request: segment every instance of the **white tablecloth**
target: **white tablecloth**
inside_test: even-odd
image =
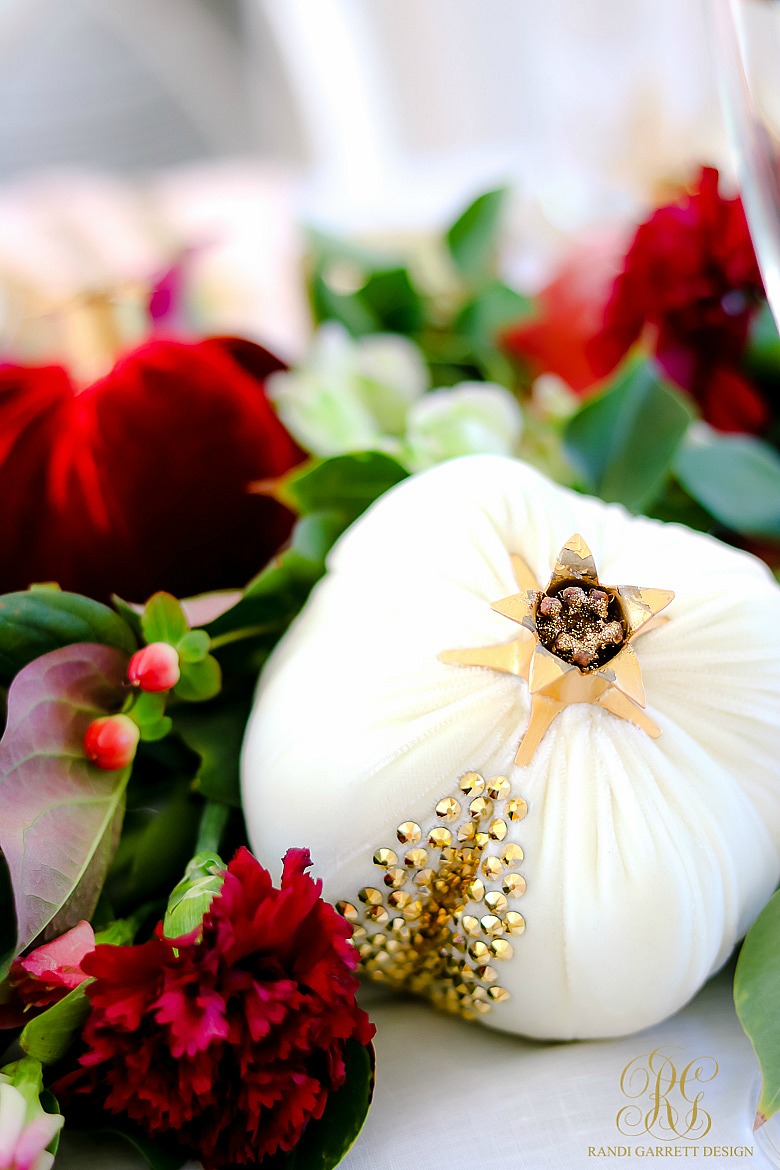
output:
[[[687,1008],[665,1023],[634,1036],[610,1041],[545,1045],[512,1038],[437,1013],[425,1005],[367,989],[362,997],[377,1026],[377,1087],[373,1106],[359,1141],[342,1164],[344,1170],[558,1170],[648,1170],[687,1166],[768,1170],[772,1165],[752,1134],[758,1063],[733,1011],[730,968],[710,982]],[[621,1093],[620,1076],[627,1063],[661,1046],[672,1059],[678,1072],[695,1057],[715,1057],[718,1075],[695,1088],[703,1093],[699,1108],[711,1116],[711,1129],[698,1139],[661,1141],[649,1135],[626,1137],[615,1127],[618,1110],[632,1103]],[[56,1170],[137,1170],[143,1164],[122,1148],[65,1134]],[[669,1093],[670,1105],[681,1105],[674,1088]],[[670,1151],[663,1155],[646,1153],[661,1147]]]

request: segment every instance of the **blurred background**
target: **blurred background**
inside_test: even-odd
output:
[[[436,0],[164,0],[0,0],[0,286],[37,284],[54,301],[76,284],[143,278],[185,248],[196,257],[211,328],[241,330],[295,357],[306,334],[306,310],[291,275],[300,256],[299,223],[376,238],[423,233],[444,223],[478,191],[509,181],[515,193],[507,264],[526,287],[539,283],[567,240],[607,222],[630,217],[703,161],[729,167],[701,0]]]

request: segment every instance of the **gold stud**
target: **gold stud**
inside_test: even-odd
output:
[[[481,920],[481,927],[483,932],[488,935],[494,937],[499,936],[503,934],[503,924],[501,919],[494,915],[486,915]]]
[[[485,897],[485,905],[492,913],[501,914],[507,910],[508,902],[506,897],[500,892],[495,891],[488,893]]]
[[[502,776],[497,776],[487,781],[487,795],[494,800],[505,800],[511,791],[511,786],[508,780]]]
[[[461,805],[457,800],[451,797],[447,797],[439,801],[435,810],[437,816],[442,820],[449,822],[456,820],[461,812]]]
[[[484,942],[480,941],[476,941],[469,946],[468,952],[472,959],[479,963],[485,963],[489,956],[490,950]]]
[[[480,932],[480,926],[479,921],[476,917],[469,915],[464,915],[461,921],[462,928],[465,934],[472,936],[478,936]]]
[[[394,868],[388,870],[384,875],[384,884],[394,889],[398,889],[406,883],[408,875],[402,868]]]
[[[510,998],[510,994],[506,989],[499,986],[494,986],[489,988],[487,994],[492,1001],[499,1003],[504,1002]]]
[[[452,843],[452,834],[449,829],[442,827],[438,827],[431,830],[428,836],[428,844],[433,847],[442,848]]]
[[[356,907],[352,904],[345,901],[336,902],[336,909],[347,921],[354,923],[358,920],[359,913]]]
[[[471,817],[476,820],[486,819],[493,814],[493,803],[490,799],[483,797],[478,797],[471,801],[469,807],[469,812]]]
[[[498,977],[498,973],[495,968],[489,965],[485,965],[483,966],[477,967],[474,973],[483,983],[492,984]]]
[[[382,891],[372,887],[367,887],[360,890],[358,896],[360,901],[368,905],[381,905],[383,898]]]
[[[463,776],[459,783],[460,790],[466,795],[474,797],[481,795],[485,788],[485,782],[483,778],[479,773],[471,772]]]
[[[403,844],[416,844],[421,840],[422,832],[421,828],[417,823],[410,821],[406,821],[398,826],[397,831],[398,840]]]
[[[507,803],[505,810],[506,815],[510,820],[515,821],[523,819],[526,815],[528,810],[527,802],[521,798],[515,798]]]
[[[434,880],[434,871],[430,868],[426,868],[417,873],[414,878],[415,884],[421,887],[426,887],[431,885]]]
[[[476,833],[476,827],[474,823],[470,822],[466,822],[458,827],[457,835],[459,842],[470,842],[474,841]]]
[[[503,846],[500,852],[500,857],[507,868],[514,868],[524,859],[524,851],[519,845],[511,843]]]
[[[520,874],[514,873],[510,873],[504,876],[502,884],[502,889],[504,893],[511,897],[520,897],[526,890],[526,879]]]
[[[479,879],[476,879],[467,886],[467,895],[470,901],[477,902],[481,901],[485,894],[485,887],[483,882]]]
[[[385,868],[396,865],[398,861],[397,855],[392,849],[386,848],[380,848],[374,854],[373,861],[376,866]]]
[[[409,893],[401,890],[394,890],[388,897],[388,905],[399,910],[403,910],[411,902],[412,898]]]
[[[496,857],[491,855],[485,858],[482,864],[483,873],[490,879],[496,879],[501,875],[503,868],[501,861]]]
[[[404,865],[409,869],[420,869],[425,867],[428,861],[428,853],[426,849],[422,848],[415,848],[408,851],[404,858]]]
[[[510,911],[505,916],[503,921],[506,932],[513,935],[519,935],[523,933],[525,929],[525,921],[522,915],[516,912]]]
[[[494,958],[500,961],[505,961],[511,959],[514,953],[513,947],[509,942],[502,938],[496,938],[490,945],[489,949]]]
[[[488,834],[491,840],[502,842],[506,836],[507,832],[507,827],[506,822],[500,819],[496,819],[491,822],[488,830]]]

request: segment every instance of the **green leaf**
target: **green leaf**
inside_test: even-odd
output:
[[[0,684],[7,685],[19,671],[35,659],[55,649],[72,644],[89,642],[112,646],[131,655],[137,647],[133,632],[125,621],[109,607],[80,595],[57,590],[37,588],[26,592],[11,593],[0,596]]]
[[[103,1135],[117,1136],[127,1143],[143,1158],[150,1170],[179,1170],[189,1159],[189,1155],[181,1152],[172,1144],[162,1139],[152,1140],[134,1129],[128,1121],[124,1126],[112,1120],[110,1124],[92,1131],[96,1136]]]
[[[66,1054],[90,1011],[90,1003],[86,996],[86,988],[89,980],[84,982],[69,992],[64,998],[30,1021],[24,1028],[19,1038],[19,1043],[24,1052],[44,1064],[54,1063]]]
[[[615,383],[596,397],[589,399],[569,421],[564,432],[564,446],[571,463],[582,476],[587,488],[609,502],[618,501],[635,513],[649,507],[663,488],[673,460],[694,414],[682,395],[662,381],[651,363],[632,361],[622,368]]]
[[[311,280],[310,293],[313,315],[318,324],[330,321],[338,321],[354,337],[360,337],[380,330],[381,326],[377,317],[354,292],[347,294],[338,292],[331,287],[320,273],[315,273]]]
[[[256,647],[272,648],[303,606],[313,586],[324,575],[326,555],[349,523],[349,518],[343,511],[322,511],[312,513],[301,518],[294,528],[290,547],[272,561],[247,587],[239,602],[208,625],[207,629],[212,639],[212,648],[216,653],[235,642],[252,638]]]
[[[198,629],[189,631],[179,642],[176,648],[182,661],[189,663],[199,662],[205,658],[208,653],[210,645],[210,639],[205,630]]]
[[[483,344],[494,344],[499,332],[529,316],[533,310],[533,302],[529,299],[498,280],[493,280],[482,288],[479,293],[464,305],[454,323],[453,327],[455,331],[467,337],[474,343]]]
[[[112,606],[124,621],[128,624],[139,643],[143,641],[143,634],[141,622],[141,610],[127,602],[116,594],[112,594],[111,599]]]
[[[381,453],[369,452],[338,456],[306,465],[286,479],[283,489],[284,500],[302,515],[295,527],[290,546],[250,583],[240,601],[206,627],[216,654],[234,642],[253,638],[255,647],[271,648],[301,609],[311,589],[325,572],[325,558],[337,539],[354,520],[383,493],[406,477],[407,472],[397,461]]]
[[[712,432],[703,437],[697,436],[679,450],[674,463],[674,472],[686,491],[724,526],[738,532],[758,536],[780,536],[780,457],[775,450],[761,440],[745,435],[723,435]]]
[[[459,272],[470,281],[481,281],[494,275],[498,238],[508,193],[507,188],[498,188],[481,195],[469,205],[447,231],[445,239],[451,256]]]
[[[780,891],[770,900],[748,933],[741,950],[735,974],[734,993],[736,1009],[741,1023],[754,1048],[761,1070],[762,1086],[758,1112],[766,1121],[780,1108],[780,1013],[777,1006],[780,1002]]]
[[[12,880],[17,924],[16,954],[22,952],[44,929],[58,935],[93,913],[118,841],[130,768],[120,771],[100,771],[83,754],[83,738],[91,720],[116,710],[121,704],[127,657],[112,647],[83,643],[52,651],[25,667],[15,678],[9,691],[8,720],[0,746],[0,845]]]
[[[178,777],[173,781],[160,781],[151,795],[130,789],[135,801],[144,801],[140,808],[128,810],[121,839],[106,887],[112,902],[123,912],[129,912],[148,899],[167,898],[172,885],[176,882],[194,851],[200,812],[200,802],[190,794],[190,777]]]
[[[182,707],[173,711],[174,728],[190,749],[201,758],[194,780],[194,786],[204,797],[236,807],[240,806],[239,758],[245,730],[251,706],[251,693],[240,697],[232,696],[230,702],[221,702],[197,709]]]
[[[285,482],[283,490],[285,498],[297,512],[305,515],[316,511],[327,510],[342,514],[346,526],[356,519],[380,496],[407,477],[407,472],[394,458],[378,452],[369,452],[336,456],[294,472]]]
[[[371,275],[360,291],[355,295],[359,302],[376,321],[378,331],[408,335],[417,331],[422,325],[425,316],[422,298],[416,289],[406,267],[398,266]]]
[[[219,693],[222,683],[222,674],[220,664],[211,654],[197,662],[181,662],[181,677],[173,692],[177,697],[188,702],[200,702],[208,700],[214,697]]]
[[[147,643],[165,642],[175,646],[189,631],[189,624],[185,614],[178,600],[167,592],[158,592],[152,596],[146,604],[141,619],[143,634]]]
[[[364,1047],[354,1040],[349,1040],[345,1047],[346,1081],[339,1090],[329,1095],[321,1120],[309,1122],[298,1144],[285,1162],[285,1170],[331,1170],[339,1164],[356,1141],[368,1113],[373,1094],[375,1075],[375,1060],[373,1046]]]

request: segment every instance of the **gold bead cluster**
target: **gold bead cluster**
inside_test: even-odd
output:
[[[486,779],[474,771],[461,777],[456,794],[439,800],[427,828],[413,820],[399,823],[393,845],[376,849],[372,861],[377,870],[376,884],[361,888],[355,902],[339,901],[336,908],[353,926],[353,942],[360,954],[360,971],[373,980],[429,998],[437,1006],[471,1020],[509,998],[509,992],[499,984],[499,964],[512,958],[514,941],[525,929],[525,919],[513,906],[526,890],[525,878],[517,871],[525,855],[520,845],[506,841],[510,823],[522,820],[528,811],[524,799],[512,795],[510,782],[502,775]]]

